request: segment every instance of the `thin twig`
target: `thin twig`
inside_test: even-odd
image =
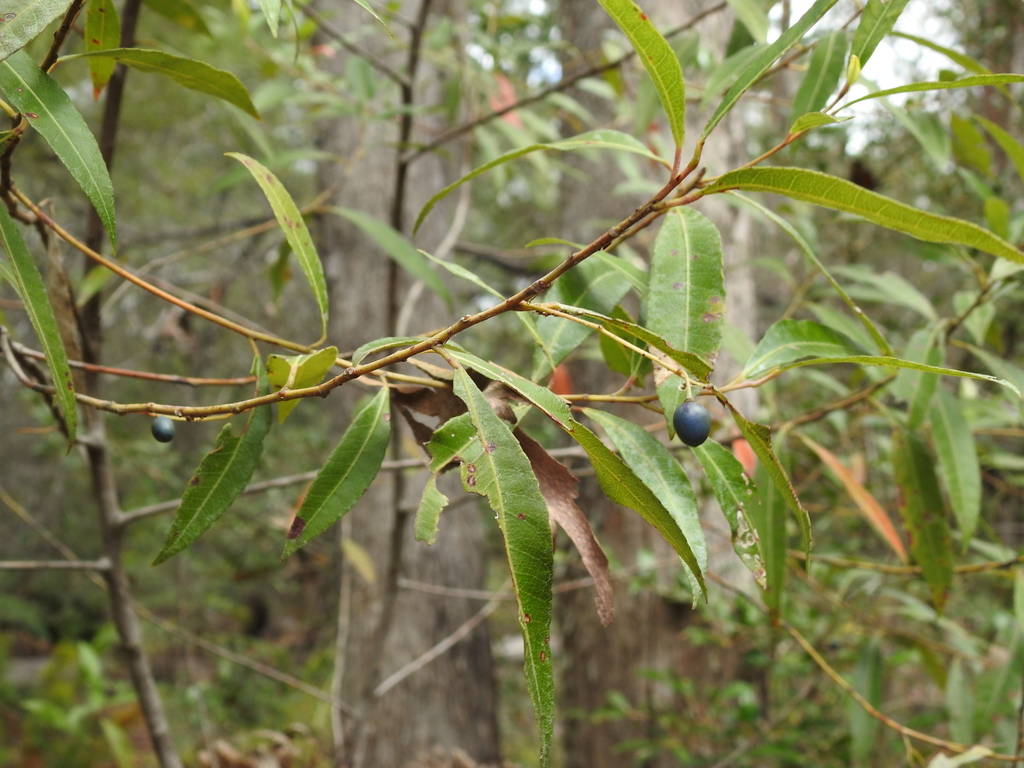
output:
[[[0,561],[0,571],[66,570],[83,570],[101,572],[109,570],[110,566],[109,560],[104,558],[94,561],[70,561],[66,560],[52,561]]]
[[[917,575],[923,572],[921,566],[900,566],[815,554],[810,554],[810,560],[838,567],[868,570],[897,575]],[[968,564],[954,566],[953,571],[959,574],[990,572],[1009,569],[1024,562],[1024,554],[1011,559]],[[804,552],[795,550],[787,550],[787,556],[802,560],[808,558]]]
[[[372,53],[350,40],[315,10],[311,4],[301,6],[302,12],[317,23],[320,28],[332,38],[339,42],[348,51],[364,59],[371,65],[399,85],[405,85],[409,84],[409,78],[391,67]]]

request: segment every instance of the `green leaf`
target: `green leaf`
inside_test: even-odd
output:
[[[997,124],[979,115],[974,115],[974,119],[978,121],[989,133],[999,146],[1006,154],[1013,164],[1021,181],[1024,182],[1024,147],[1010,134]]]
[[[953,81],[919,82],[871,93],[842,105],[841,109],[845,109],[855,104],[866,100],[885,97],[896,94],[902,93],[965,88],[970,87],[996,85],[1011,83],[1024,82],[1024,75],[1010,74],[993,74],[985,75],[968,76]]]
[[[357,226],[367,235],[389,256],[411,275],[422,282],[445,301],[449,308],[452,309],[452,298],[446,286],[423,253],[419,251],[403,236],[388,224],[364,212],[333,206],[324,210],[347,219]]]
[[[595,434],[582,424],[575,422],[569,433],[583,448],[588,455],[600,485],[610,500],[638,512],[647,522],[651,524],[675,551],[693,574],[699,574],[698,579],[701,590],[706,596],[706,588],[698,561],[679,525],[654,493],[637,476],[622,459],[610,450]]]
[[[386,453],[390,438],[389,388],[383,386],[376,396],[358,411],[336,447],[309,487],[290,531],[281,558],[287,557],[319,535],[348,512],[364,494],[378,473]]]
[[[416,514],[414,529],[416,539],[431,545],[435,542],[437,533],[440,514],[449,501],[448,497],[436,489],[437,475],[432,474],[429,478],[422,494],[421,500]]]
[[[55,316],[49,301],[43,280],[14,221],[8,212],[6,206],[0,205],[0,243],[7,255],[11,268],[9,272],[5,270],[5,278],[11,282],[23,304],[42,347],[54,386],[54,397],[68,430],[69,447],[75,440],[77,424],[77,409],[73,380]]]
[[[110,49],[118,47],[120,40],[120,23],[116,8],[110,0],[90,0],[86,12],[85,30],[84,34],[86,51],[91,52]],[[94,98],[98,98],[100,93],[110,79],[116,66],[114,61],[101,58],[89,59],[89,68],[92,81]]]
[[[258,120],[261,119],[245,88],[234,74],[199,61],[166,53],[158,50],[131,48],[116,48],[97,52],[65,56],[60,60],[65,61],[77,58],[109,58],[139,71],[166,76],[186,88],[213,96],[234,105]]]
[[[907,39],[944,55],[968,71],[980,74],[992,74],[991,70],[981,64],[970,56],[938,44],[933,41],[910,34],[899,32],[891,32],[891,36]]]
[[[904,370],[898,375],[891,388],[894,395],[906,401],[909,405],[907,425],[911,430],[917,430],[923,423],[939,380],[936,375],[916,370]],[[903,356],[908,360],[931,365],[939,365],[943,358],[942,349],[944,345],[939,342],[938,334],[927,329],[921,329],[913,333]]]
[[[334,364],[337,357],[337,348],[329,347],[317,352],[288,357],[273,355],[268,356],[268,369],[269,381],[275,391],[283,389],[301,389],[319,384],[327,372]],[[292,410],[299,404],[300,399],[282,401],[278,403],[278,421],[282,424]]]
[[[430,198],[419,213],[413,228],[413,235],[417,232],[423,221],[437,203],[461,185],[494,168],[510,161],[539,150],[576,151],[595,149],[607,149],[634,153],[668,166],[667,162],[651,152],[644,144],[628,134],[612,130],[602,129],[584,133],[570,138],[547,144],[534,144],[507,152],[477,168],[443,189]]]
[[[259,5],[272,36],[277,39],[282,5],[280,0],[259,0]]]
[[[159,14],[167,18],[188,30],[192,30],[209,37],[211,33],[202,16],[191,0],[143,0],[147,7]]]
[[[759,537],[751,519],[753,508],[758,502],[756,485],[745,473],[741,464],[730,451],[713,440],[709,440],[692,450],[702,465],[719,505],[729,524],[733,547],[742,562],[752,573],[755,579],[763,589],[766,585],[766,574],[764,564],[764,555]]]
[[[676,146],[682,148],[685,129],[685,87],[681,66],[672,48],[639,6],[631,0],[599,0],[602,6],[627,37],[654,83],[669,120],[669,124]]]
[[[925,579],[931,588],[933,604],[940,613],[947,598],[953,575],[953,557],[948,526],[945,519],[944,508],[930,457],[918,435],[898,428],[893,437],[893,457],[896,483],[899,490],[898,507],[910,540],[912,556],[922,568]]]
[[[609,369],[642,382],[644,377],[652,370],[652,364],[650,360],[642,356],[636,351],[626,348],[614,338],[618,338],[643,350],[644,342],[638,337],[613,325],[605,323],[603,328],[614,336],[612,338],[602,333],[599,338],[600,349],[604,360]],[[633,324],[633,318],[619,304],[612,310],[611,317],[626,323]]]
[[[993,196],[985,199],[984,204],[984,215],[989,229],[1002,238],[1007,239],[1011,236],[1009,230],[1011,212],[1007,203],[1000,198]]]
[[[808,113],[817,113],[826,106],[846,68],[847,37],[844,30],[837,29],[816,42],[806,73],[794,98],[790,119],[795,121]]]
[[[765,570],[765,581],[764,600],[772,616],[777,616],[780,612],[786,577],[786,506],[785,497],[771,480],[765,464],[760,463],[755,474],[758,495],[753,504],[751,518],[760,541],[764,558]]]
[[[113,248],[116,253],[116,238],[113,189],[107,169],[94,136],[64,90],[22,50],[0,63],[0,88],[9,103],[28,118],[28,122],[46,141],[90,200],[104,225]],[[4,37],[8,31],[4,25]]]
[[[662,353],[701,380],[706,380],[712,371],[712,366],[708,361],[696,355],[676,349],[660,336],[644,327],[616,317],[585,309],[564,305],[553,305],[560,311],[597,322],[610,328],[614,328],[647,344]]]
[[[587,260],[556,280],[548,294],[550,301],[598,312],[604,314],[610,312],[631,287],[617,270],[608,267],[603,262]],[[562,318],[542,317],[537,322],[537,329],[545,344],[534,352],[532,379],[537,379],[546,375],[585,340],[593,331],[585,326]]]
[[[972,169],[988,179],[992,179],[992,155],[988,148],[984,134],[973,122],[954,113],[950,117],[950,128],[953,139],[953,150],[954,156],[960,164]],[[1005,238],[1005,231],[999,235]],[[989,199],[998,200],[994,197]]]
[[[12,3],[5,2],[0,8],[0,14],[3,18],[2,29],[0,36],[0,61],[6,59],[42,33],[49,24],[63,14],[70,4],[69,0],[30,0],[19,8]]]
[[[1014,572],[1013,605],[1016,621],[1020,632],[1024,634],[1024,569],[1020,568],[1015,568]]]
[[[702,582],[707,567],[707,544],[700,523],[696,496],[685,471],[676,459],[660,441],[640,426],[599,410],[585,408],[583,412],[601,426],[626,464],[640,480],[653,492],[669,513],[686,539],[698,565],[698,572],[690,572],[695,585]]]
[[[755,42],[762,43],[766,42],[769,25],[769,19],[763,8],[763,4],[755,0],[727,0],[736,17],[748,31]]]
[[[251,409],[245,429],[240,436],[235,436],[230,422],[225,424],[218,436],[215,447],[203,457],[193,477],[187,485],[162,549],[152,564],[158,565],[189,546],[227,511],[249,482],[262,453],[265,438],[271,427],[271,409],[268,405]],[[269,393],[270,386],[260,358],[255,357],[252,368],[258,379],[257,394],[261,396]]]
[[[865,65],[879,43],[892,29],[903,10],[909,0],[868,0],[855,33],[850,53],[858,57],[861,67]]]
[[[1007,380],[1013,385],[1008,388],[1018,393],[1024,392],[1024,369],[1005,358],[973,345],[965,344],[964,347],[981,360],[991,370],[1003,378],[996,380],[1000,383],[1004,383],[1003,379]]]
[[[619,272],[623,279],[629,282],[632,288],[641,297],[645,296],[649,283],[649,275],[623,258],[615,256],[603,251],[598,251],[588,258],[598,261],[610,269]]]
[[[958,399],[943,388],[939,388],[938,394],[932,405],[929,418],[932,430],[932,436],[938,458],[939,475],[946,489],[961,536],[963,549],[968,547],[978,524],[981,505],[981,474],[975,442],[971,428],[961,411]]]
[[[705,359],[713,359],[719,350],[725,309],[725,293],[721,238],[715,225],[692,207],[673,208],[667,215],[655,241],[651,263],[649,288],[644,305],[647,327],[674,348],[688,352]]]
[[[328,313],[328,300],[326,283],[322,264],[302,215],[290,195],[274,174],[252,158],[239,153],[226,153],[240,162],[249,170],[263,191],[309,283],[320,310],[322,325],[321,339],[326,338]]]
[[[385,337],[373,340],[362,345],[353,352],[351,359],[352,365],[357,365],[368,355],[394,348],[410,346],[419,342],[423,341],[423,337],[411,336],[403,336],[401,337]]]
[[[920,240],[931,242],[963,244],[1018,263],[1024,263],[1024,255],[1011,244],[976,225],[956,218],[927,213],[870,191],[844,179],[800,168],[768,167],[738,170],[725,174],[704,191],[710,193],[734,189],[771,192],[824,207],[855,214],[884,227],[908,234]]]
[[[796,135],[820,126],[836,124],[853,119],[852,117],[842,118],[837,118],[831,115],[818,112],[812,112],[803,115],[796,119],[789,130],[789,135]]]
[[[548,510],[528,459],[506,423],[500,419],[462,367],[455,369],[454,393],[465,402],[483,448],[477,462],[461,466],[463,482],[467,490],[486,497],[495,513],[503,536],[514,588],[520,610],[519,620],[525,643],[525,669],[527,684],[538,722],[540,737],[540,765],[549,765],[554,715],[554,687],[549,642],[552,605],[553,555]]]
[[[384,28],[393,39],[394,35],[383,19],[367,1],[368,0],[354,0],[357,4],[373,16]]]
[[[430,469],[432,473],[437,474],[445,469],[452,461],[459,460],[470,463],[476,460],[480,452],[477,431],[469,414],[467,413],[452,418],[436,429],[427,446],[432,458]]]
[[[730,411],[738,428],[743,436],[748,442],[777,489],[781,497],[794,513],[801,533],[802,546],[805,553],[809,553],[812,545],[811,525],[809,515],[802,505],[782,464],[772,448],[771,433],[769,426],[749,421],[742,416],[729,401],[722,401]],[[772,579],[769,574],[769,587]]]
[[[892,350],[888,343],[874,324],[836,280],[820,260],[812,247],[798,230],[791,224],[773,211],[751,199],[734,192],[730,194],[730,199],[739,201],[741,205],[758,213],[776,224],[793,239],[807,257],[827,279],[833,288],[860,321],[878,346],[880,352],[884,355],[892,355]]]
[[[835,4],[838,0],[817,0],[814,4],[795,24],[785,31],[771,44],[761,49],[760,53],[751,60],[728,91],[702,132],[697,144],[699,150],[703,145],[704,141],[722,119],[733,107],[743,94],[765,74],[774,62],[790,48]]]
[[[787,320],[772,324],[744,367],[743,376],[749,379],[759,378],[775,368],[790,362],[811,357],[831,357],[860,354],[862,350],[848,337],[813,321]]]
[[[835,267],[836,273],[862,284],[865,288],[859,287],[850,289],[850,294],[862,299],[876,301],[884,305],[897,305],[904,306],[917,312],[932,324],[938,321],[938,315],[930,301],[917,287],[897,273],[889,271],[883,272],[857,265]]]
[[[883,693],[884,673],[883,660],[878,639],[871,639],[861,651],[850,684],[870,703],[876,707],[881,705]],[[854,766],[862,766],[868,764],[875,745],[879,725],[879,721],[860,706],[856,701],[849,699],[846,706],[851,735],[851,757]]]
[[[761,52],[765,50],[765,46],[757,44],[751,44],[730,54],[716,67],[709,73],[703,87],[701,97],[700,110],[702,111],[717,99],[720,95],[734,84],[747,67]]]
[[[449,348],[448,354],[461,364],[476,371],[493,380],[504,384],[538,408],[563,429],[567,429],[575,422],[567,402],[550,390],[496,364],[486,361],[467,352]]]

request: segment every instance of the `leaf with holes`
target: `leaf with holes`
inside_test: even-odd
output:
[[[41,345],[54,386],[54,397],[68,431],[69,449],[76,437],[77,421],[77,407],[72,376],[54,312],[48,299],[45,284],[14,221],[8,212],[6,206],[0,206],[0,240],[9,260],[11,269],[4,272],[5,277],[11,282],[23,304]]]
[[[261,456],[265,438],[271,427],[271,407],[261,406],[251,410],[246,426],[241,435],[235,437],[231,423],[225,424],[218,436],[214,449],[205,455],[185,491],[167,535],[163,548],[154,560],[152,565],[158,565],[188,547],[223,515],[242,492],[249,481]],[[269,394],[270,386],[260,358],[255,357],[252,368],[258,379],[257,396]]]
[[[414,528],[415,538],[430,545],[434,543],[437,535],[440,515],[450,500],[436,488],[437,475],[432,474],[429,478],[421,496],[421,500],[416,513]]]
[[[238,161],[249,170],[263,191],[286,238],[296,256],[313,292],[320,311],[322,326],[321,340],[326,337],[328,313],[328,296],[323,267],[305,222],[298,208],[287,191],[274,174],[252,158],[239,153],[227,153]]]
[[[554,686],[549,642],[552,605],[553,555],[547,507],[528,459],[506,423],[500,418],[463,368],[455,369],[454,391],[466,404],[469,416],[476,430],[481,450],[475,463],[462,463],[461,472],[465,489],[486,497],[496,514],[505,543],[506,554],[519,607],[519,620],[525,643],[525,670],[528,689],[538,722],[540,737],[540,765],[549,765],[554,715]]]
[[[290,531],[282,555],[282,560],[316,537],[351,510],[369,487],[379,471],[387,450],[391,431],[389,405],[389,389],[383,386],[376,396],[356,413],[338,444],[309,487]]]
[[[685,537],[698,565],[699,572],[690,572],[695,601],[707,567],[707,544],[700,524],[697,499],[685,470],[661,442],[642,427],[599,410],[585,409],[585,413],[603,428],[625,463],[642,482],[649,488],[668,511]]]
[[[42,136],[88,197],[104,225],[112,246],[116,253],[116,239],[113,188],[106,166],[94,136],[64,90],[48,75],[42,72],[36,62],[22,50],[0,63],[0,90],[11,104],[28,119],[29,124]]]
[[[721,509],[729,525],[733,547],[742,562],[752,573],[755,579],[762,588],[766,587],[764,557],[760,540],[751,518],[754,506],[758,503],[756,486],[745,473],[741,464],[731,452],[712,439],[692,449],[703,467]]]

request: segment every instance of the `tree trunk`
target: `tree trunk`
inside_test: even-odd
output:
[[[653,718],[594,719],[589,715],[609,705],[609,693],[621,694],[637,711],[673,710],[683,717],[699,717],[700,713],[683,709],[685,703],[666,682],[642,674],[647,669],[692,681],[697,692],[721,686],[740,677],[742,649],[690,646],[684,633],[696,616],[689,604],[672,599],[651,588],[635,591],[618,581],[615,595],[616,623],[607,628],[601,627],[588,589],[557,595],[555,613],[562,649],[558,690],[566,768],[615,768],[633,760],[616,748],[628,740],[652,740],[657,728]],[[593,477],[580,482],[580,501],[605,548],[624,566],[634,565],[641,550],[654,553],[657,560],[674,564],[656,578],[666,588],[678,577],[678,560],[656,531],[637,514],[609,502]],[[728,320],[756,339],[756,308],[753,279],[747,266],[750,222],[731,209],[703,203],[698,207],[720,227],[725,255]],[[599,217],[617,221],[630,202],[602,192],[614,187],[615,166],[607,162],[601,171],[602,185],[570,182],[562,188],[562,237],[583,243],[595,234],[587,225]],[[562,0],[562,36],[580,52],[596,50],[610,21],[583,0]],[[701,163],[715,173],[724,172],[745,149],[742,121],[727,118],[706,146]],[[680,4],[648,4],[662,29],[677,26],[713,4],[691,0]],[[602,364],[576,363],[572,380],[586,383],[587,392],[612,391],[621,381],[612,381]],[[732,553],[727,530],[724,539],[708,534],[710,569],[746,574]],[[732,15],[718,12],[696,27],[705,40],[727,41]],[[611,120],[604,103],[581,92],[572,94],[599,118]],[[741,411],[754,417],[757,402],[754,390],[745,390],[742,397],[729,396]],[[724,353],[719,359],[714,381],[725,380],[737,370]],[[663,754],[642,762],[646,766],[678,765],[678,760]],[[687,136],[696,136],[704,126],[691,118],[687,126]],[[574,578],[584,574],[577,562],[563,578]],[[707,516],[718,529],[721,516],[716,507]],[[592,165],[580,164],[577,169],[596,178]],[[692,151],[692,138],[684,151],[684,162]],[[635,419],[635,410],[621,415]],[[710,599],[729,599],[719,593]]]
[[[481,519],[474,504],[454,504],[443,516],[437,541],[431,548],[413,540],[411,521],[426,477],[383,472],[348,517],[352,537],[371,557],[377,578],[370,584],[349,567],[343,569],[339,650],[342,666],[338,689],[342,699],[357,707],[358,717],[345,719],[343,734],[336,734],[337,764],[362,768],[390,768],[415,764],[447,765],[452,750],[461,750],[478,763],[498,763],[496,707],[489,638],[485,623],[438,658],[379,697],[374,692],[381,681],[447,637],[477,612],[480,603],[399,588],[399,578],[453,587],[481,588],[485,564]],[[396,150],[403,128],[400,123],[367,123],[355,117],[339,119],[323,126],[324,148],[349,161],[320,167],[321,187],[338,186],[332,204],[359,209],[402,229],[431,194],[449,181],[442,163],[432,155],[423,156],[406,169],[401,168]],[[348,222],[331,216],[319,222],[319,248],[325,263],[331,297],[331,342],[348,351],[371,339],[394,334],[403,302],[408,301],[410,281],[370,239]],[[434,296],[421,296],[408,332],[417,333],[451,322]],[[336,432],[347,426],[356,399],[367,391],[356,383],[335,394]],[[365,21],[365,11],[351,3],[322,10],[337,28],[348,30]],[[435,90],[430,71],[421,70],[402,95],[424,104]],[[416,242],[417,246],[435,248],[447,225],[442,211],[437,211]],[[392,412],[394,458],[410,443],[402,419]],[[404,51],[386,59],[397,71],[415,61]],[[409,3],[400,12],[408,18],[426,17],[419,4]],[[396,35],[403,35],[403,27],[394,25]]]

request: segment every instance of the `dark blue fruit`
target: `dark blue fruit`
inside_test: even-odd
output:
[[[153,421],[151,427],[151,432],[153,436],[157,441],[165,443],[169,442],[174,439],[175,431],[175,425],[173,421],[166,416],[158,416]]]
[[[692,447],[696,447],[704,443],[709,435],[712,421],[710,412],[702,405],[694,401],[687,401],[678,406],[673,416],[673,426],[683,443]]]

